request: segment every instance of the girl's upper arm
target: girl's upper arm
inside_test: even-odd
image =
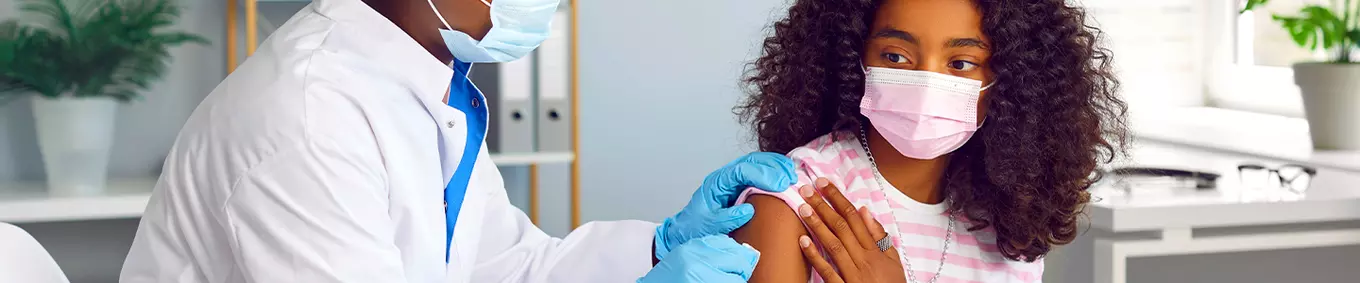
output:
[[[808,282],[810,274],[809,268],[799,246],[798,238],[808,233],[794,211],[785,201],[773,196],[752,194],[746,201],[754,206],[756,213],[749,223],[730,234],[737,242],[749,244],[760,252],[760,258],[749,282],[776,282],[780,283],[797,282]]]

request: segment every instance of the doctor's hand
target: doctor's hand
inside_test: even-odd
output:
[[[758,152],[746,155],[728,164],[707,176],[690,201],[679,213],[665,220],[656,230],[654,241],[654,259],[660,261],[672,250],[690,240],[712,235],[725,235],[749,222],[754,214],[754,207],[749,204],[733,205],[735,201],[746,188],[753,187],[772,192],[782,192],[795,183],[797,178],[793,161],[782,155],[765,152]]]
[[[638,279],[636,283],[677,283],[694,282],[717,283],[743,283],[748,281],[759,259],[759,253],[749,246],[739,244],[724,234],[695,239],[675,248],[667,258],[662,260],[643,277]]]

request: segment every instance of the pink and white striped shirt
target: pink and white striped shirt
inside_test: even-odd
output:
[[[793,189],[774,194],[752,189],[743,193],[738,202],[742,202],[752,193],[772,195],[783,200],[795,209],[804,202],[795,188],[811,183],[818,178],[826,178],[844,192],[846,197],[858,207],[868,207],[888,233],[897,249],[905,255],[903,265],[909,260],[916,279],[927,283],[939,269],[942,274],[937,283],[1015,282],[1020,283],[1040,282],[1043,269],[1043,259],[1031,263],[1008,260],[997,250],[995,232],[991,228],[978,231],[967,231],[968,221],[962,214],[957,216],[955,228],[944,265],[941,270],[941,252],[948,227],[947,203],[927,204],[913,200],[885,182],[879,182],[863,148],[854,134],[844,133],[826,135],[790,152],[788,156],[796,162],[799,180]],[[814,273],[811,282],[823,282]]]

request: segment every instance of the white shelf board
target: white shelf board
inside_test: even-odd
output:
[[[569,163],[575,159],[574,153],[568,152],[530,152],[528,153],[492,153],[491,158],[494,163],[499,166],[510,166],[540,164]]]
[[[109,181],[107,190],[101,194],[82,196],[56,196],[48,194],[44,182],[35,182],[0,184],[0,222],[21,223],[68,221],[126,218],[140,217],[145,209],[156,181],[156,179],[142,179],[114,180]]]
[[[75,196],[57,196],[49,194],[44,182],[25,182],[0,184],[0,222],[15,223],[30,223],[128,218],[140,217],[145,209],[156,182],[154,178],[140,179],[110,180],[106,191],[97,195]],[[567,152],[549,152],[545,153],[527,153],[491,154],[494,163],[500,166],[563,163],[571,162],[574,158],[574,154]]]

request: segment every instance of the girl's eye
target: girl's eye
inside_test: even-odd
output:
[[[977,68],[978,64],[967,61],[961,60],[954,60],[949,63],[948,67],[955,70],[960,71],[966,72],[967,71],[971,71]]]
[[[883,56],[884,59],[890,62],[895,63],[901,64],[908,63],[906,56],[900,54],[890,53],[884,53]]]

